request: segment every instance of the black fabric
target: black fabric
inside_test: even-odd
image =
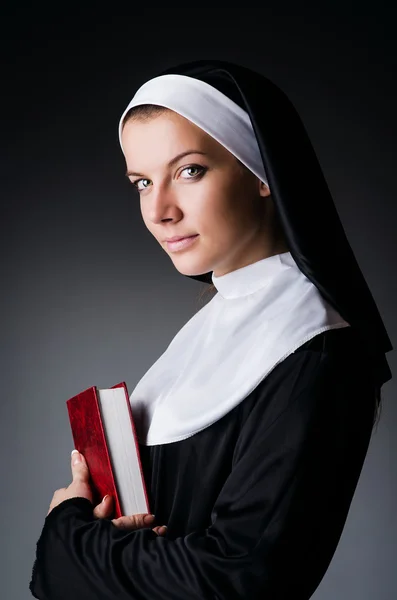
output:
[[[347,238],[314,150],[300,118],[292,104],[283,92],[265,76],[240,65],[218,60],[200,60],[180,64],[163,71],[158,75],[171,74],[187,75],[206,82],[228,96],[248,112],[257,138],[270,188],[290,252],[302,272],[314,283],[325,298],[351,326],[355,328],[372,357],[371,368],[375,382],[380,386],[393,377],[385,356],[393,348],[373,297],[361,271]],[[211,272],[188,277],[211,284]]]
[[[157,524],[168,524],[167,536],[159,537],[150,528],[133,531],[118,530],[109,519],[94,519],[90,501],[80,497],[65,500],[47,516],[39,539],[30,588],[33,596],[42,600],[234,600],[308,600],[324,576],[340,539],[370,441],[374,414],[374,389],[368,375],[368,360],[353,328],[342,328],[320,334],[302,346],[276,367],[244,401],[213,425],[183,441],[151,447],[141,446],[144,473],[152,511],[157,515]]]

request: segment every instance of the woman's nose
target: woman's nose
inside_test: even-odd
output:
[[[180,213],[180,209],[177,200],[175,191],[169,188],[164,187],[152,191],[150,202],[150,217],[153,222],[160,222],[165,219],[174,218]]]

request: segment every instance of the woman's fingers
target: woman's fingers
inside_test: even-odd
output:
[[[112,519],[112,523],[117,527],[121,529],[135,530],[151,526],[154,523],[155,519],[152,515],[144,514],[135,514],[130,516],[123,516],[116,519]]]
[[[123,516],[112,520],[113,525],[120,529],[131,530],[135,530],[143,528],[147,528],[153,525],[155,518],[153,515],[143,513],[141,514],[137,514],[130,516]],[[104,500],[94,508],[93,515],[97,518],[108,518],[113,513],[113,496],[107,495]],[[157,526],[152,529],[158,535],[163,535],[166,533],[167,527],[165,526]]]
[[[167,526],[157,526],[152,530],[158,535],[165,535],[165,534],[167,531]]]

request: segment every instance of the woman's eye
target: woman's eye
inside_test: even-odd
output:
[[[146,189],[149,186],[144,185],[141,187],[138,185],[142,182],[150,182],[150,180],[148,179],[141,179],[137,180],[132,182],[132,183],[136,188],[139,191]]]
[[[185,172],[189,175],[181,177],[184,179],[197,179],[204,175],[204,174],[208,167],[203,167],[199,165],[190,165],[181,170],[181,174]],[[152,184],[151,180],[144,178],[137,180],[131,182],[136,189],[140,192],[148,188]]]
[[[189,173],[188,177],[183,177],[189,179],[193,179],[201,175],[205,172],[205,168],[199,165],[191,165],[189,166],[184,168],[181,172],[181,173],[185,172],[189,172]]]

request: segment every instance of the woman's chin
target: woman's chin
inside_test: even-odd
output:
[[[204,265],[196,266],[191,264],[185,264],[187,265],[182,264],[182,261],[174,261],[174,265],[177,270],[183,275],[188,276],[200,276],[212,271],[211,265]]]

